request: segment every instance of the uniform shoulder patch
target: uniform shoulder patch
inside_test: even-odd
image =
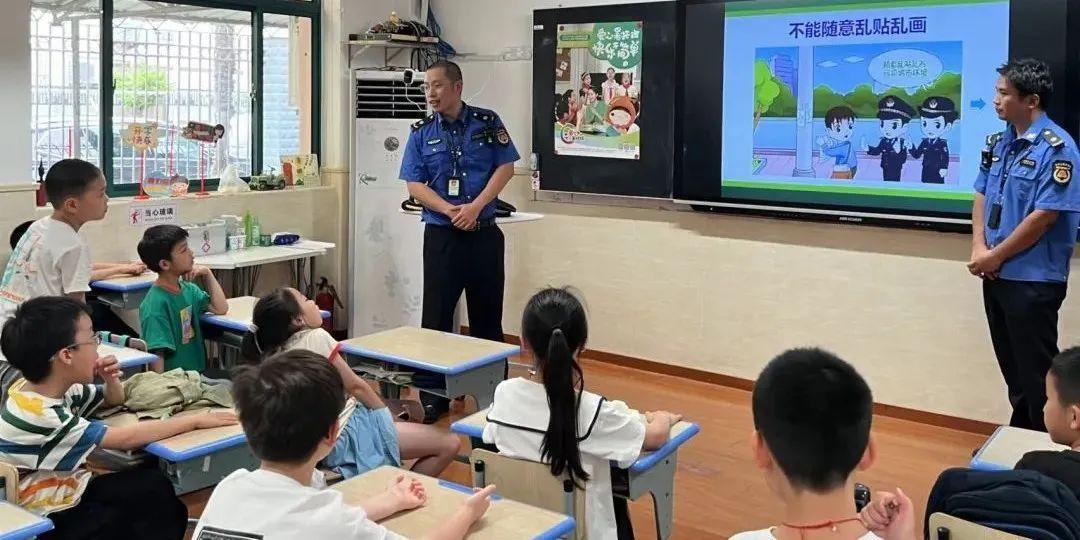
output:
[[[1003,132],[999,132],[986,136],[986,144],[991,147],[995,145],[1000,141],[1003,136]]]
[[[1071,180],[1073,164],[1070,160],[1057,160],[1053,162],[1052,171],[1052,177],[1055,182],[1060,185],[1067,185]]]
[[[1065,143],[1064,139],[1052,130],[1048,129],[1043,129],[1042,134],[1043,138],[1053,147],[1056,149],[1060,149]]]
[[[499,128],[496,132],[496,139],[500,145],[505,146],[509,145],[510,141],[510,137],[508,131],[504,128]]]
[[[418,130],[425,125],[429,123],[434,119],[434,115],[432,114],[420,120],[419,120],[411,125],[412,132]]]

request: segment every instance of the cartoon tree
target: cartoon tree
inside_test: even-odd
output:
[[[756,59],[754,69],[755,84],[754,93],[754,128],[756,128],[763,114],[768,110],[779,95],[781,90],[781,83],[776,79],[765,61]]]

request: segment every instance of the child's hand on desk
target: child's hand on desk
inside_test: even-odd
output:
[[[472,523],[478,520],[485,514],[491,503],[491,496],[495,493],[496,486],[493,484],[482,489],[478,489],[472,496],[468,498],[462,507],[462,511],[466,512]]]
[[[682,415],[660,410],[662,411],[645,412],[647,422],[667,422],[669,427],[682,420]]]
[[[112,355],[99,357],[95,366],[95,374],[108,381],[119,381],[122,371],[117,359]]]
[[[137,276],[141,275],[147,271],[146,265],[140,262],[134,262],[136,263],[127,264],[122,267],[122,271],[127,274],[133,276]]]
[[[204,414],[193,415],[195,424],[195,429],[205,429],[233,425],[237,424],[238,420],[235,412],[231,410],[209,410]]]
[[[910,539],[915,537],[914,524],[914,507],[910,499],[898,488],[895,494],[887,492],[878,492],[875,500],[865,507],[860,514],[861,519],[868,530],[887,540],[898,539]]]
[[[399,475],[389,485],[387,491],[397,501],[397,511],[410,510],[421,506],[426,502],[427,498],[426,491],[420,481],[415,478],[406,477],[405,475]]]

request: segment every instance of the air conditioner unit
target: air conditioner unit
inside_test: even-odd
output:
[[[424,72],[409,70],[355,70],[354,84],[355,108],[355,118],[395,118],[416,120],[424,117],[427,113],[426,99],[422,84],[425,76]]]
[[[422,262],[423,226],[417,216],[401,213],[400,204],[408,196],[406,184],[399,179],[399,169],[412,124],[428,114],[422,85],[424,73],[411,71],[353,70],[354,118],[351,137],[352,160],[349,244],[350,336],[360,336],[400,326],[420,326],[423,280]]]

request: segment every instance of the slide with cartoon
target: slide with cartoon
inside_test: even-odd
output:
[[[971,3],[945,0],[931,1],[899,8],[867,6],[857,10],[785,9],[732,11],[725,20],[723,182],[744,185],[785,185],[789,188],[835,186],[908,189],[924,190],[929,196],[936,192],[970,192],[979,166],[979,153],[986,135],[1004,129],[992,106],[997,68],[1007,58],[1008,2],[999,0]],[[977,20],[964,15],[974,8],[982,11]],[[754,73],[751,81],[743,73]]]

